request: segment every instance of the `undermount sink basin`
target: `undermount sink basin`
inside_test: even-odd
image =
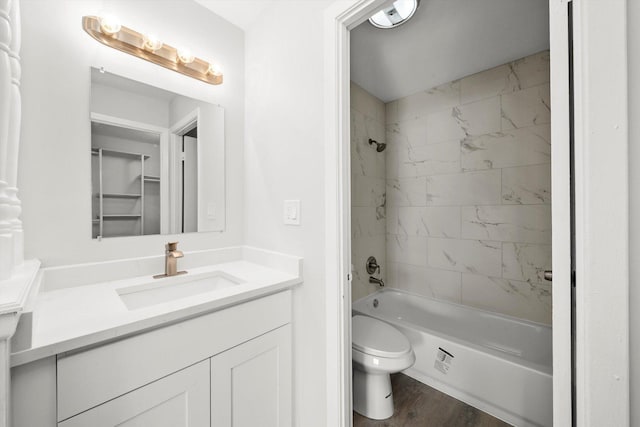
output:
[[[117,292],[120,298],[129,310],[133,310],[192,296],[234,286],[243,283],[240,279],[222,272],[217,272],[207,273],[189,276],[189,273],[179,276],[157,279],[143,284],[120,288]]]

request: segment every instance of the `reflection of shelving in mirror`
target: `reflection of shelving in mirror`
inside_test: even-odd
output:
[[[144,154],[125,151],[114,150],[110,150],[102,148],[102,153],[105,154],[120,156],[131,157],[138,159],[142,156],[145,160],[151,156]],[[100,150],[99,148],[92,148],[92,155],[98,155]],[[101,125],[105,126],[104,124]]]
[[[153,176],[146,175],[144,176],[144,180],[145,182],[156,183],[160,183],[160,177],[158,176]]]
[[[127,194],[109,193],[103,193],[102,197],[107,198],[140,198],[142,194]]]
[[[91,122],[92,136],[92,185],[94,193],[92,214],[93,238],[155,234],[159,233],[160,225],[158,215],[153,213],[159,211],[159,190],[145,187],[147,175],[155,177],[159,183],[160,163],[160,134],[139,129],[140,125],[132,126],[131,122],[120,121],[115,117],[110,121],[103,119]]]

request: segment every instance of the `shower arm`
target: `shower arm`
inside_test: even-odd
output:
[[[383,142],[381,143],[371,138],[369,138],[368,142],[370,146],[371,145],[375,144],[376,146],[376,151],[379,152],[383,152],[386,148],[386,146],[387,144]]]

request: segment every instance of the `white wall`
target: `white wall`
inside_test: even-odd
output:
[[[324,130],[323,89],[324,75],[323,52],[323,10],[331,1],[276,1],[246,33],[246,130],[245,169],[246,243],[251,245],[304,256],[304,284],[294,291],[294,391],[295,425],[309,427],[326,426],[326,395],[325,286],[338,286],[325,283],[324,230],[325,219],[324,192]],[[301,226],[283,225],[283,203],[285,199],[301,199]]]
[[[628,75],[629,105],[629,167],[630,175],[629,179],[630,227],[630,250],[629,254],[630,278],[629,288],[630,300],[630,392],[631,426],[640,425],[640,282],[640,221],[640,170],[638,166],[640,162],[640,29],[637,24],[640,20],[640,2],[631,1],[627,3],[628,18],[628,62],[629,66]]]
[[[129,257],[162,254],[164,242],[176,238],[185,251],[242,244],[243,240],[243,210],[244,68],[244,36],[241,30],[194,2],[186,0],[165,1],[160,4],[152,1],[96,0],[76,1],[66,0],[22,0],[22,92],[23,106],[19,185],[25,232],[25,250],[27,258],[40,258],[46,266]],[[90,66],[103,67],[110,72],[187,96],[223,106],[226,110],[227,224],[225,232],[181,235],[176,237],[154,236],[108,239],[99,242],[91,240],[90,137],[89,113],[90,97]],[[198,57],[222,63],[225,71],[224,85],[212,86],[99,44],[82,30],[81,21],[83,15],[99,15],[106,12],[116,14],[124,24],[135,29],[154,33],[173,46],[188,46]]]

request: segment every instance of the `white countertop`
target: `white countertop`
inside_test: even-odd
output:
[[[11,365],[16,366],[39,359],[122,337],[199,315],[287,289],[302,282],[301,268],[296,275],[291,269],[271,268],[245,259],[189,269],[187,275],[176,277],[185,277],[211,272],[221,272],[238,278],[243,282],[229,287],[177,299],[167,302],[130,310],[124,304],[116,290],[142,284],[153,278],[149,275],[45,291],[38,294],[33,305],[32,347],[12,354]],[[252,256],[252,261],[256,258],[265,258]]]
[[[31,284],[34,280],[40,266],[40,262],[36,260],[30,260],[25,262],[15,270],[11,278],[0,281],[0,315],[21,311],[25,304],[31,289]]]

